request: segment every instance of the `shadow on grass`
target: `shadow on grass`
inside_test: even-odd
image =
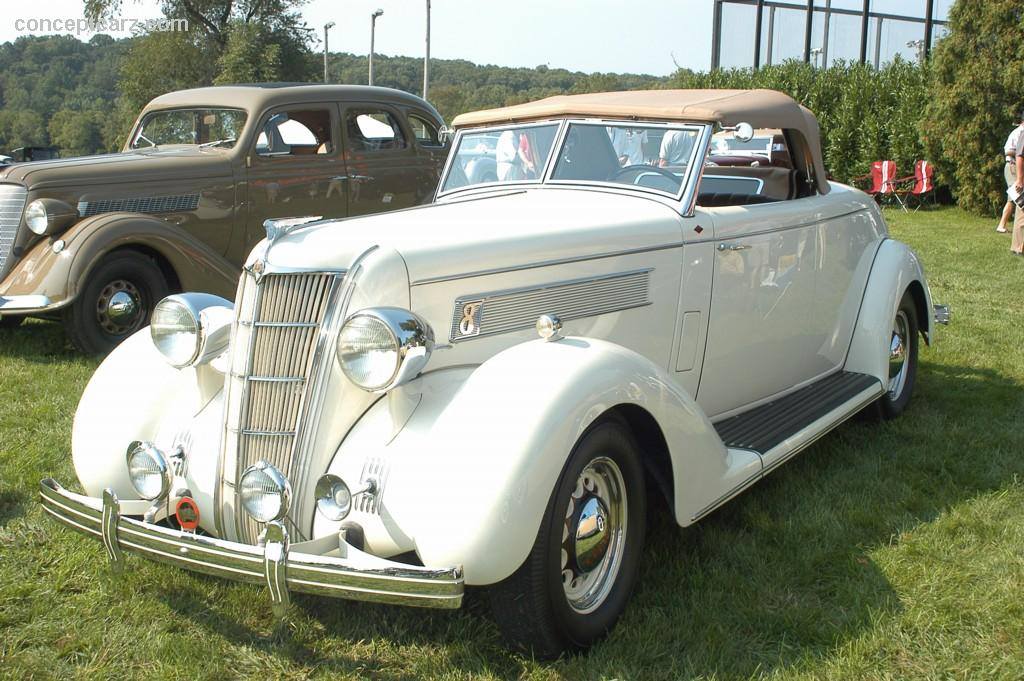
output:
[[[6,490],[0,490],[0,528],[6,526],[10,521],[22,516],[26,513],[26,508],[25,504],[28,499],[28,495]]]
[[[59,357],[81,357],[70,344],[60,323],[53,321],[31,319],[14,328],[0,328],[0,358],[9,359],[38,364],[47,364]]]

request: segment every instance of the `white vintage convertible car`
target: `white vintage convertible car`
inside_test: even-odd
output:
[[[100,540],[116,569],[128,553],[233,580],[265,585],[277,613],[288,606],[290,592],[440,608],[459,608],[466,585],[484,586],[508,642],[544,657],[587,646],[607,632],[627,605],[642,560],[648,495],[663,495],[679,526],[694,524],[862,409],[890,419],[905,411],[914,387],[920,337],[928,344],[949,310],[932,304],[922,265],[908,246],[892,239],[876,204],[863,193],[826,179],[815,116],[783,94],[771,91],[664,91],[565,96],[457,117],[455,142],[433,205],[357,219],[273,221],[244,268],[235,303],[209,295],[173,294],[155,309],[150,327],[129,338],[105,360],[87,386],[75,418],[71,454],[84,495],[48,479],[40,482],[43,508],[64,524]],[[718,129],[748,139],[753,128],[779,129],[785,144],[767,165],[718,166],[704,161]]]

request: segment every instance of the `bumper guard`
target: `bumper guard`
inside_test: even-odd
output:
[[[152,560],[235,581],[267,585],[276,615],[286,612],[291,591],[358,600],[411,606],[453,609],[461,606],[464,585],[461,567],[433,569],[389,561],[360,551],[336,535],[290,545],[286,528],[279,523],[268,523],[261,546],[231,542],[147,523],[121,514],[121,505],[113,491],[106,489],[102,499],[72,493],[50,478],[40,481],[40,492],[43,509],[69,528],[101,540],[115,572],[120,571],[124,561],[123,552],[138,553]]]

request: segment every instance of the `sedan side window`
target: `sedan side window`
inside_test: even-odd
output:
[[[414,136],[419,144],[426,147],[442,147],[443,143],[441,142],[437,128],[430,122],[423,118],[414,114],[410,114],[408,120]]]
[[[256,140],[256,154],[273,157],[324,154],[331,154],[336,147],[332,136],[330,110],[325,108],[307,110],[280,112],[273,114],[264,123]]]
[[[366,151],[370,152],[405,149],[408,144],[396,117],[387,111],[376,109],[353,109],[346,112],[346,132],[349,148],[353,151]]]

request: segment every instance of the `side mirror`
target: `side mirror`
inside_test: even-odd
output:
[[[453,139],[455,130],[447,126],[442,126],[438,132],[439,141],[443,144],[447,145]]]
[[[748,122],[741,122],[735,126],[734,136],[737,141],[744,142],[748,142],[754,137],[754,129]]]

